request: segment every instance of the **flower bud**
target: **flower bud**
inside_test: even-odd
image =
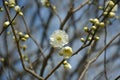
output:
[[[4,28],[7,28],[9,26],[10,22],[9,21],[5,21],[3,25]]]
[[[99,23],[99,21],[96,17],[94,20],[94,24],[98,25]]]
[[[105,15],[103,16],[105,16],[109,13],[105,11],[103,14]]]
[[[27,47],[28,46],[24,45],[22,46],[23,50],[24,51],[25,51]]]
[[[0,12],[3,12],[4,9],[1,7],[0,8]]]
[[[104,22],[100,22],[99,25],[100,27],[104,27],[105,25],[105,23]]]
[[[55,11],[56,10],[56,6],[52,6],[53,10]]]
[[[15,5],[15,0],[9,0],[9,7],[13,8]]]
[[[96,26],[92,26],[92,30],[96,30]]]
[[[91,37],[89,37],[88,40],[89,41],[93,38]]]
[[[50,5],[49,1],[47,0],[41,0],[42,5],[46,7],[49,7]]]
[[[67,64],[68,62],[65,60],[63,63],[63,65]]]
[[[108,7],[113,7],[114,6],[114,2],[111,0],[110,0],[108,4],[110,6]]]
[[[27,35],[26,33],[24,36],[25,39],[28,39],[29,37],[28,33]]]
[[[17,13],[18,11],[18,14],[21,10],[22,9],[18,6],[14,6],[16,7],[14,8]]]
[[[64,64],[64,68],[68,70],[70,70],[72,67],[69,63],[65,65]]]
[[[4,1],[4,4],[7,6],[9,3],[6,1]]]
[[[111,18],[115,17],[115,13],[114,12],[110,12],[109,14],[109,18]]]
[[[101,39],[97,36],[96,35],[95,40],[98,40]]]
[[[69,70],[73,67],[66,61],[64,61],[63,64],[65,69]]]
[[[80,38],[81,42],[85,42],[85,39],[84,38]]]
[[[0,58],[0,62],[4,62],[6,60],[4,58]]]
[[[23,16],[23,12],[19,11],[21,12],[17,13],[21,16]]]
[[[88,20],[92,23],[94,22],[94,19],[93,20],[92,18]]]
[[[19,36],[23,36],[23,33],[21,32],[18,33]]]
[[[64,47],[60,50],[59,54],[65,58],[67,58],[71,57],[73,52],[71,47],[67,46],[65,47]]]
[[[99,10],[103,10],[103,7],[101,6],[99,6]]]
[[[84,27],[84,31],[87,32],[89,31],[89,28],[88,27]]]
[[[21,38],[22,41],[26,41],[26,38]]]

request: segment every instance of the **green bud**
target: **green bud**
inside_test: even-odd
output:
[[[96,26],[92,26],[92,30],[96,30]]]
[[[109,13],[105,11],[103,14],[105,15],[103,16],[105,16]]]
[[[99,6],[99,10],[103,10],[103,7],[101,6]]]
[[[5,23],[4,21],[3,27],[6,28],[7,28],[10,23],[11,22],[7,21]]]
[[[0,58],[0,62],[4,62],[6,60],[4,58]]]
[[[21,38],[22,41],[26,41],[26,38]]]
[[[109,18],[111,18],[115,17],[115,13],[114,12],[110,12],[109,14]]]
[[[0,12],[3,12],[3,8],[1,6],[0,8]]]
[[[14,7],[14,8],[16,12],[20,12],[21,10],[21,9],[18,5]]]
[[[4,1],[4,4],[7,6],[9,3],[6,1]]]
[[[98,40],[101,39],[97,36],[96,35],[95,40]]]
[[[17,13],[21,16],[23,16],[23,12],[19,11],[21,12]]]
[[[26,33],[24,36],[25,39],[28,39],[29,37],[28,33],[27,35]]]
[[[81,42],[85,42],[85,39],[84,38],[80,38]]]
[[[24,51],[26,50],[27,46],[25,45],[22,46],[22,47]]]
[[[88,40],[89,41],[93,38],[91,37],[89,37]]]
[[[17,34],[21,37],[24,35],[22,34],[24,33],[20,32]]]
[[[92,23],[94,23],[94,19],[93,20],[92,18],[88,20]]]
[[[89,31],[89,28],[88,27],[84,27],[84,31],[87,32]]]
[[[95,17],[94,22],[97,26],[99,24],[99,20],[96,18]]]
[[[105,23],[104,22],[100,22],[99,25],[100,27],[104,27],[105,25]]]
[[[109,1],[108,5],[110,6],[108,7],[113,7],[115,5],[113,1],[111,1],[113,0]]]

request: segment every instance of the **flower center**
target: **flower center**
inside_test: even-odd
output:
[[[66,53],[70,53],[70,50],[69,49],[65,49],[64,52]]]
[[[62,39],[62,37],[60,36],[58,36],[56,37],[57,41],[61,41]]]

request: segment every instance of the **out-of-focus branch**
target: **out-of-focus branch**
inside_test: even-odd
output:
[[[0,35],[12,24],[16,17],[17,17],[18,13],[15,14],[15,15],[8,26],[5,28],[4,27],[0,33]]]
[[[71,16],[72,15],[83,7],[90,1],[88,0],[86,0],[86,1],[79,5],[77,8],[73,9],[73,6],[71,6],[66,16],[60,25],[60,29],[64,29],[63,28],[65,24]]]
[[[85,0],[83,3],[76,8],[72,10],[72,13],[74,13],[81,9],[83,7],[91,1],[89,0]]]
[[[43,56],[44,59],[45,57],[41,47],[33,37],[30,33],[30,31],[25,20],[24,16],[22,16],[23,21],[25,25],[27,32],[30,37],[35,43],[38,47],[40,51],[42,56]]]
[[[45,80],[43,78],[38,75],[33,71],[25,67],[24,61],[22,55],[22,51],[21,53],[19,41],[17,38],[17,34],[16,36],[15,30],[12,24],[11,23],[11,27],[14,37],[15,35],[15,39],[18,51],[22,65],[23,69],[27,72],[34,76],[40,80]],[[4,0],[2,0],[3,4],[4,7],[9,21],[11,22],[11,18],[8,10],[5,4],[4,5]]]
[[[113,37],[109,43],[99,52],[97,54],[93,59],[88,60],[88,61],[85,67],[83,72],[82,73],[79,78],[79,80],[83,80],[82,79],[84,76],[90,65],[94,62],[95,62],[105,49],[107,49],[112,42],[118,37],[120,36],[120,33],[119,33],[114,37]]]

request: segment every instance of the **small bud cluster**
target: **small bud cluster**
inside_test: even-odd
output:
[[[50,5],[49,1],[47,0],[41,0],[41,4],[46,7],[49,7]]]
[[[28,56],[23,54],[22,55],[23,60],[27,61],[28,63],[29,59]]]
[[[20,48],[24,51],[27,49],[27,45],[22,45]]]
[[[28,34],[25,34],[21,32],[18,32],[16,29],[15,32],[17,34],[17,38],[22,41],[24,41],[28,40],[29,36]],[[15,39],[14,35],[13,38],[14,39]]]
[[[106,5],[106,9],[104,13],[102,13],[106,16],[107,14],[109,18],[111,18],[115,17],[115,12],[117,11],[118,7],[117,3],[115,6],[115,3],[111,0],[109,1],[107,1],[105,5]],[[109,11],[110,11],[110,12],[109,13]]]
[[[10,1],[6,1],[4,2],[6,6],[7,6],[11,8],[15,8],[14,9],[19,15],[23,16],[23,14],[21,10],[20,6],[16,5],[15,0],[8,0]]]
[[[86,42],[84,41],[88,42],[86,41],[97,40],[95,41],[99,40],[99,37],[97,36],[93,36],[93,35],[96,31],[96,29],[97,31],[99,27],[100,28],[101,26],[101,28],[105,27],[105,23],[101,21],[100,22],[98,18],[91,19],[93,18],[89,19],[89,20],[92,24],[91,28],[85,27],[84,26],[84,31],[89,34],[91,35],[85,40],[84,38],[79,39],[82,41],[80,42]],[[107,1],[105,5],[106,7],[104,13],[103,11],[103,16],[108,16],[106,17],[111,18],[115,17],[115,11],[117,11],[117,4],[116,4],[111,0],[109,1]],[[99,9],[102,10],[103,10],[103,7],[99,6]]]
[[[47,0],[41,0],[41,4],[46,7],[48,7],[52,9],[54,12],[56,10],[56,6],[55,5],[51,5],[51,3]]]
[[[90,27],[92,28],[88,28],[87,26],[84,27],[84,31],[89,34],[91,35],[87,38],[87,41],[89,41],[93,40],[92,39],[97,41],[98,39],[99,41],[99,37],[98,36],[94,36],[94,38],[92,38],[92,36],[94,33],[98,28],[99,27],[103,28],[105,25],[105,23],[104,22],[100,22],[99,19],[96,18],[92,19],[92,18],[88,20],[94,25]],[[83,44],[86,40],[84,38],[80,38],[81,42],[83,42]]]
[[[10,21],[9,23],[9,21],[5,21],[3,24],[3,27],[6,28],[10,25]],[[12,24],[13,25],[17,24],[14,22],[16,21],[12,21],[11,25]]]
[[[66,70],[69,70],[73,67],[65,60],[63,63],[63,65]]]
[[[100,22],[97,18],[93,19],[92,18],[88,20],[90,21],[90,22],[94,24],[95,25],[91,27],[93,28],[91,29],[96,30],[96,26],[103,27],[105,26],[105,23],[104,22]]]
[[[14,9],[19,15],[23,16],[23,14],[21,10],[20,6],[16,5],[14,8]]]
[[[3,8],[1,6],[0,8],[0,12],[3,12]]]

